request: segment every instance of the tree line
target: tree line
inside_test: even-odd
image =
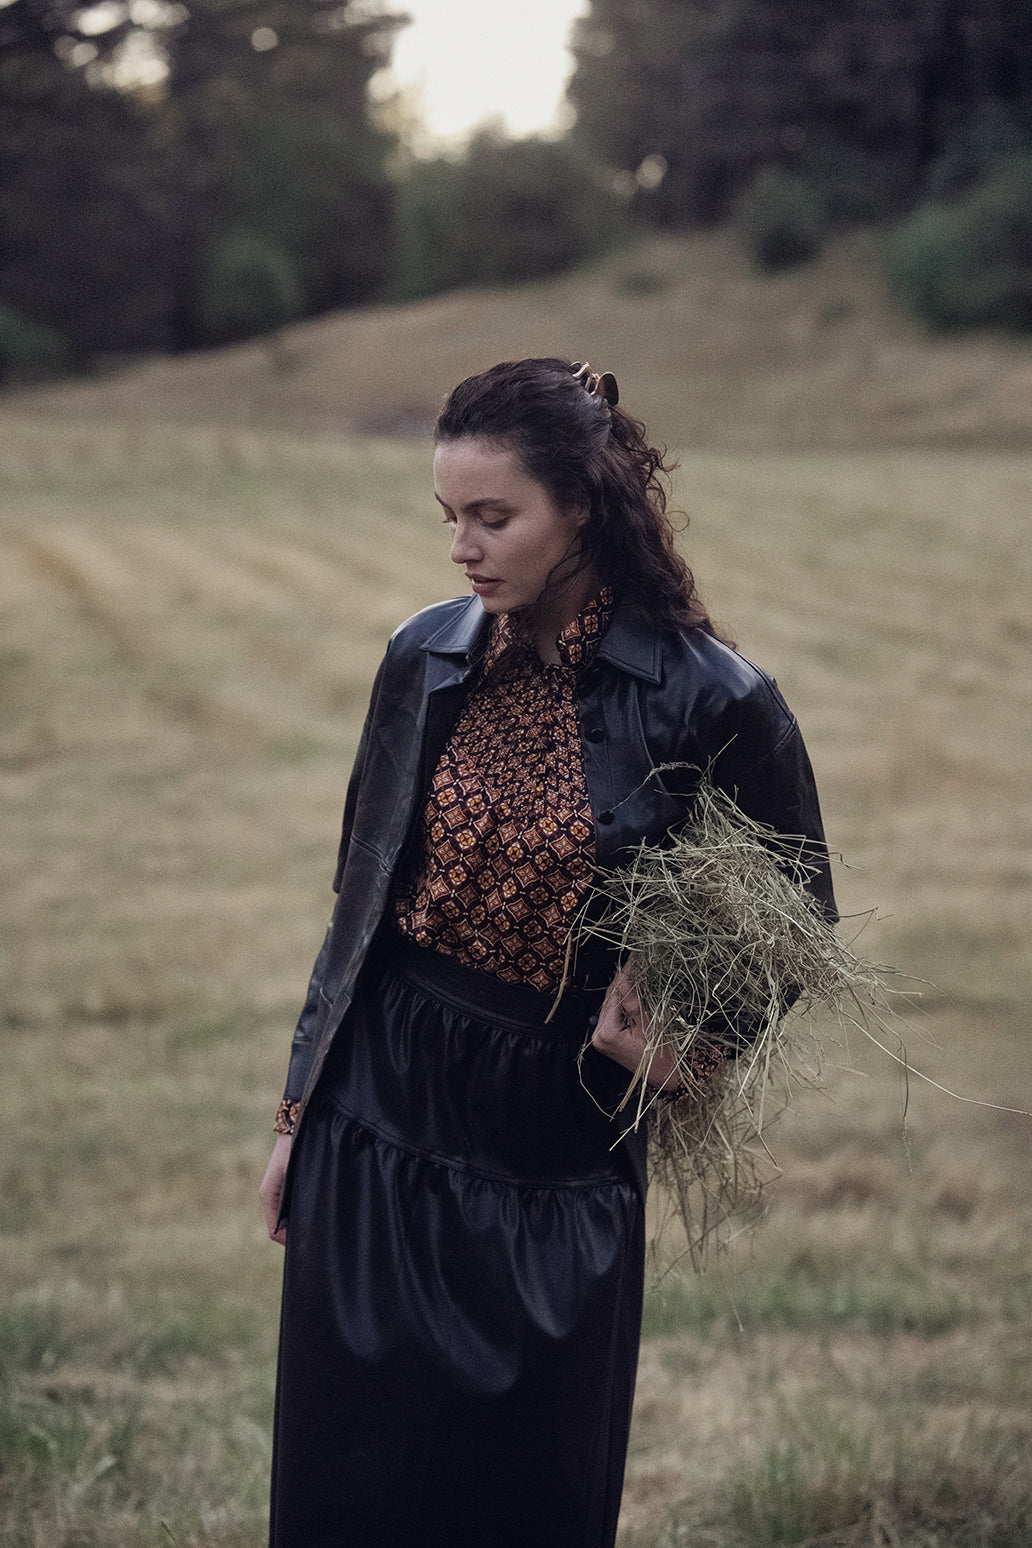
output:
[[[0,298],[8,310],[49,334],[75,365],[108,351],[180,349],[240,336],[300,314],[355,304],[378,293],[392,239],[393,197],[387,166],[391,138],[376,127],[369,110],[368,81],[386,62],[398,18],[330,0],[139,0],[82,8],[63,0],[14,0],[0,9]]]
[[[109,353],[192,349],[269,331],[291,320],[379,298],[421,296],[464,283],[504,283],[561,270],[638,227],[681,229],[732,220],[761,265],[805,261],[829,232],[862,221],[896,228],[890,248],[901,293],[933,320],[1032,327],[1032,10],[1026,0],[594,0],[573,34],[575,125],[564,138],[511,141],[485,128],[462,154],[419,159],[407,153],[402,125],[372,93],[405,17],[374,0],[104,0],[85,8],[68,0],[0,0],[0,377],[88,365]]]
[[[886,266],[899,298],[932,325],[1032,330],[1032,8],[1026,0],[594,0],[575,37],[576,68],[570,88],[578,137],[626,183],[637,218],[674,229],[731,220],[758,264],[772,269],[809,259],[833,231],[864,223],[884,228]]]

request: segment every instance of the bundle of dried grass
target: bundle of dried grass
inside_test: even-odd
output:
[[[646,1020],[646,1048],[623,1105],[633,1127],[650,1118],[650,1170],[659,1192],[681,1216],[691,1257],[697,1265],[722,1225],[757,1204],[761,1190],[776,1171],[764,1132],[798,1083],[814,1084],[820,1073],[820,1039],[809,1014],[822,1005],[861,1027],[880,1000],[880,972],[847,949],[802,885],[807,870],[805,846],[753,822],[720,790],[704,782],[696,798],[692,821],[663,848],[643,845],[626,868],[600,876],[580,922],[578,940],[593,938],[616,950],[632,972]],[[676,1055],[678,1071],[690,1094],[666,1104],[647,1086],[650,1065],[660,1046]],[[699,1081],[695,1072],[713,1066],[715,1048],[729,1056],[715,1076]]]

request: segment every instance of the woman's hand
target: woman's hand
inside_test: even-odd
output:
[[[279,1135],[276,1140],[258,1191],[269,1236],[275,1242],[285,1246],[286,1238],[286,1225],[276,1229],[292,1141],[289,1135]]]
[[[597,1050],[632,1072],[638,1071],[646,1045],[642,1009],[632,976],[626,968],[620,968],[609,987],[590,1042]],[[648,1085],[654,1089],[677,1088],[682,1080],[676,1072],[676,1061],[674,1053],[661,1045],[652,1056],[646,1075]]]

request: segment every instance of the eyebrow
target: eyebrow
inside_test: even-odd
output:
[[[512,503],[500,497],[485,497],[479,500],[473,501],[462,508],[464,512],[478,514],[485,508],[507,510],[512,508]],[[447,504],[435,490],[434,497],[438,504],[447,509]]]

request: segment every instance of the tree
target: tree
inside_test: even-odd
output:
[[[865,200],[885,214],[907,206],[947,137],[992,99],[1026,105],[1032,97],[1032,11],[1025,0],[594,0],[574,34],[576,66],[569,93],[577,114],[577,134],[613,172],[632,179],[646,158],[660,159],[667,173],[657,187],[640,189],[635,202],[652,220],[675,225],[720,220],[763,165],[780,165],[816,180],[838,178],[838,205]],[[848,163],[853,189],[843,186],[842,164]]]
[[[35,323],[55,331],[65,340],[73,358],[83,363],[100,349],[161,346],[166,340],[158,166],[149,143],[144,117],[134,100],[100,82],[94,86],[75,60],[77,47],[92,61],[101,54],[76,28],[74,8],[43,4],[36,0],[15,0],[0,11],[0,300]]]
[[[182,344],[205,340],[203,276],[212,252],[227,233],[243,231],[285,254],[294,265],[307,314],[352,304],[377,294],[393,262],[393,196],[387,163],[394,142],[371,119],[368,96],[369,79],[388,62],[392,38],[403,19],[352,0],[190,0],[188,18],[168,35],[169,95],[165,127],[168,154],[189,173],[182,191],[181,235],[177,247],[177,333]]]
[[[307,313],[352,303],[376,293],[392,265],[393,197],[386,164],[393,141],[373,124],[368,103],[369,78],[386,63],[399,18],[383,14],[374,0],[155,0],[143,8],[116,0],[95,8],[63,0],[9,0],[0,6],[0,299],[18,316],[58,332],[81,364],[103,351],[189,345],[211,340],[205,282],[228,238],[246,235],[254,252],[276,253],[281,277],[289,267]]]

